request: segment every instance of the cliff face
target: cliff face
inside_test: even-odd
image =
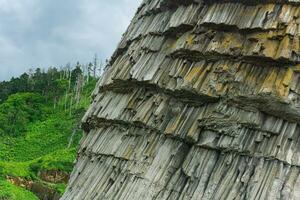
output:
[[[271,200],[278,199],[295,200],[300,199],[300,66],[299,42],[300,24],[300,1],[296,0],[235,1],[191,0],[145,0],[142,4],[114,54],[106,71],[96,88],[92,105],[83,120],[83,124],[86,134],[82,140],[77,163],[63,200],[87,199],[136,200],[167,200],[250,199]]]

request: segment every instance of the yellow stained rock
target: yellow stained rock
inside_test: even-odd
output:
[[[267,57],[272,58],[276,57],[276,53],[278,50],[279,42],[276,40],[272,40],[268,39],[264,41],[263,46],[263,54]]]
[[[193,45],[195,36],[193,35],[188,35],[186,41],[188,45]]]
[[[290,84],[293,78],[294,72],[291,68],[288,68],[283,79],[282,84],[286,87],[288,87]]]
[[[276,95],[280,96],[278,97],[283,97],[287,96],[287,93],[288,91],[286,86],[284,86],[283,81],[286,75],[285,74],[285,70],[279,70],[279,72],[278,72],[276,80],[274,85],[276,89]]]
[[[184,81],[189,82],[194,82],[201,73],[201,71],[204,69],[200,66],[193,66],[191,70],[189,72],[184,78]]]
[[[293,68],[293,71],[297,73],[300,73],[300,64],[299,64],[294,67],[296,68]]]
[[[283,40],[281,41],[275,57],[276,58],[288,58],[286,59],[290,58],[291,50],[291,42],[289,36],[285,36]]]
[[[266,78],[259,92],[260,93],[265,93],[267,94],[272,93],[274,86],[275,80],[276,82],[277,73],[278,73],[276,69],[272,69],[272,70],[268,76]]]

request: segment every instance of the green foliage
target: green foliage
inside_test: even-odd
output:
[[[43,170],[55,170],[67,172],[71,172],[73,168],[73,163],[75,159],[76,152],[76,148],[72,148],[70,149],[63,149],[39,158],[30,163],[29,166],[30,171],[34,172],[34,174],[38,174],[36,173]]]
[[[42,96],[38,94],[30,93],[16,93],[18,94],[11,95],[5,102],[0,105],[0,134],[3,135],[5,134],[14,135],[20,134],[26,130],[26,125],[30,122],[32,122],[41,118],[43,113],[42,107],[43,107],[44,100]]]
[[[28,74],[24,74],[18,78],[14,78],[10,81],[6,82],[0,82],[0,200],[33,200],[37,199],[34,195],[27,191],[11,184],[5,180],[6,176],[18,177],[43,183],[63,194],[66,184],[56,184],[44,183],[38,176],[38,172],[45,170],[58,170],[70,173],[73,168],[74,161],[76,157],[77,145],[82,135],[79,125],[81,119],[91,101],[90,95],[95,86],[97,80],[93,77],[89,77],[89,82],[85,82],[84,87],[78,89],[76,84],[78,81],[77,77],[85,78],[82,75],[81,65],[78,63],[77,67],[73,70],[69,71],[59,71],[55,68],[51,68],[46,72],[39,69]],[[77,91],[81,91],[79,101],[74,101],[78,96]]]
[[[38,199],[35,195],[28,191],[19,187],[13,185],[2,179],[0,179],[0,200],[38,200]]]
[[[13,161],[26,161],[31,160],[53,152],[57,149],[63,149],[67,147],[69,139],[75,124],[77,123],[76,119],[69,117],[68,113],[55,113],[57,114],[50,115],[45,121],[33,123],[28,125],[28,130],[24,137],[19,137],[18,140],[15,140],[13,146],[15,147],[9,152],[13,154]],[[77,134],[80,135],[80,133]]]
[[[75,84],[74,83],[76,82],[78,75],[79,77],[82,73],[81,66],[79,62],[77,62],[77,64],[74,70],[72,70],[71,75],[71,83]]]
[[[70,137],[75,124],[78,123],[79,117],[69,116],[69,113],[58,109],[55,113],[51,114],[43,121],[36,121],[28,124],[27,129],[24,135],[16,137],[4,136],[0,137],[0,161],[0,177],[5,177],[6,175],[39,181],[38,172],[42,170],[58,170],[67,172],[71,172],[73,168],[73,164],[76,157],[77,145],[82,135],[81,131],[77,131],[74,138],[74,141],[70,148],[67,148]],[[54,185],[50,186],[62,193],[64,192],[65,186],[59,184],[58,186]],[[12,190],[9,190],[8,194],[11,194]]]
[[[58,95],[63,93],[67,89],[69,84],[68,80],[64,79],[56,79],[54,82],[55,86],[56,84],[55,90],[57,91]]]
[[[82,66],[78,62],[77,65],[72,71],[70,66],[63,70],[59,70],[54,67],[50,67],[47,71],[41,70],[43,69],[38,68],[34,71],[32,70],[28,73],[24,73],[19,77],[13,78],[9,81],[0,82],[0,103],[4,101],[11,95],[17,93],[22,93],[27,92],[38,93],[45,97],[46,101],[57,100],[65,91],[69,86],[69,77],[72,85],[74,85],[79,75],[83,75]]]
[[[35,175],[30,171],[30,163],[28,162],[0,162],[0,176],[2,176],[3,177],[7,175],[17,177],[21,177],[29,179]]]
[[[54,184],[54,189],[60,193],[62,195],[65,191],[67,186],[65,185],[67,184],[56,184],[55,186]]]

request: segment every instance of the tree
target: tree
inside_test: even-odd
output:
[[[16,136],[24,132],[26,125],[30,122],[37,120],[41,118],[43,113],[42,108],[43,103],[44,99],[41,95],[33,93],[17,93],[10,96],[4,103],[0,104],[0,134],[8,134]]]
[[[93,77],[96,78],[96,77],[97,73],[96,75],[97,71],[98,63],[98,58],[97,54],[95,54],[94,59],[93,68],[92,69],[93,73]]]
[[[82,75],[82,71],[81,66],[79,62],[78,61],[74,70],[72,70],[71,75],[71,83],[74,84],[76,83],[78,76],[81,76]]]

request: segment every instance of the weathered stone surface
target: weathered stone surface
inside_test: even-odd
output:
[[[300,16],[300,0],[290,0],[241,1],[235,0],[221,1],[203,0],[144,0],[122,39],[93,94],[93,102],[83,119],[83,128],[86,133],[81,142],[76,165],[63,200],[102,199],[154,200],[243,199],[263,200],[268,199],[300,199],[300,56],[299,52]]]

